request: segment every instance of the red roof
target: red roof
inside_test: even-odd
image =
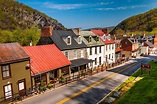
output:
[[[105,40],[101,39],[104,44],[114,44],[115,43],[113,39],[109,38],[111,39],[103,39]]]
[[[101,30],[91,30],[93,33],[99,36],[103,36],[104,34],[105,33]]]
[[[61,51],[53,44],[49,45],[45,45],[37,46],[29,46],[23,47],[23,48],[30,57],[31,59],[30,66],[31,64],[31,70],[33,74],[38,74],[44,72],[45,72],[59,68],[66,66],[71,64],[71,63]]]

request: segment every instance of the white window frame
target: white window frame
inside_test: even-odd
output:
[[[81,50],[81,58],[85,57],[84,56],[84,50]]]
[[[80,35],[78,38],[78,44],[82,44],[82,37]]]
[[[77,59],[77,50],[75,50],[73,51],[74,59]]]
[[[3,65],[2,68],[2,77],[3,79],[10,78],[11,77],[10,66],[8,65]]]
[[[69,60],[69,52],[67,51],[65,51],[65,55]]]
[[[68,36],[66,40],[67,41],[67,45],[71,45],[71,36]],[[68,44],[68,39],[70,39],[70,42]]]
[[[4,91],[5,99],[7,99],[12,98],[13,94],[12,96],[12,84],[9,84],[4,86]]]

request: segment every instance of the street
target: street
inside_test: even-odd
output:
[[[152,57],[145,57],[141,58],[133,59],[121,65],[111,69],[94,75],[85,79],[75,82],[68,84],[59,88],[57,88],[51,91],[46,92],[42,94],[39,94],[37,95],[19,102],[21,104],[64,104],[95,104],[100,101],[100,100],[106,96],[118,86],[123,82],[131,75],[140,67],[141,63],[146,63],[150,61],[154,56],[150,56]]]

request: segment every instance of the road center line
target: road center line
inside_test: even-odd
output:
[[[112,74],[107,77],[100,80],[85,88],[79,91],[64,99],[58,102],[57,104],[62,104],[77,96],[85,92],[99,84],[109,79],[110,78],[111,78],[116,75],[125,70],[135,65],[136,64],[137,64],[139,63],[136,63],[132,64],[132,65],[118,71]]]

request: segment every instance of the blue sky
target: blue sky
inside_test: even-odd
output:
[[[51,17],[57,20],[65,26],[65,27],[70,28],[74,28],[79,27],[83,29],[89,28],[100,27],[115,26],[123,20],[131,16],[146,12],[147,11],[154,8],[157,8],[157,0],[17,0],[17,1],[27,5],[42,12]]]

